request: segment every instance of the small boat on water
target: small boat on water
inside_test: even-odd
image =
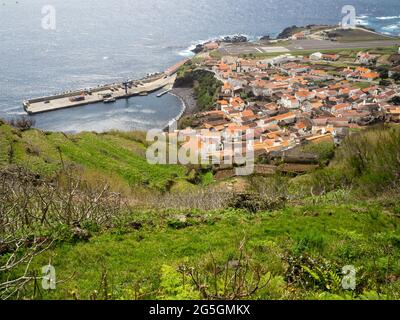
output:
[[[147,96],[148,94],[149,93],[145,91],[140,93],[139,92],[139,96]]]
[[[114,97],[108,97],[110,98],[106,98],[102,101],[105,103],[112,103],[116,102],[116,98]]]
[[[157,95],[158,99],[159,98],[168,93],[172,90],[170,89],[168,90],[166,90],[158,94]]]

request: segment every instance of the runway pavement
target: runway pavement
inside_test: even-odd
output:
[[[343,42],[337,42],[325,40],[309,39],[307,40],[299,40],[287,42],[279,46],[268,46],[267,44],[255,43],[228,44],[221,46],[220,51],[223,55],[237,55],[255,53],[253,54],[262,53],[287,53],[293,51],[312,51],[336,49],[343,49],[362,48],[369,49],[386,47],[399,46],[400,48],[400,40],[387,40],[365,41]]]

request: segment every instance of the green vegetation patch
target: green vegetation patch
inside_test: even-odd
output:
[[[174,280],[168,298],[179,298],[179,294],[189,294],[189,298],[196,298],[196,290],[188,284],[183,288],[182,278],[177,271],[180,265],[197,265],[201,261],[205,261],[212,255],[215,260],[220,262],[235,259],[240,242],[246,238],[246,248],[253,259],[265,267],[275,280],[280,279],[279,289],[260,290],[253,298],[319,298],[322,293],[340,295],[343,299],[347,293],[354,298],[365,291],[376,290],[383,295],[398,298],[398,291],[393,293],[393,288],[400,285],[399,280],[395,280],[400,271],[397,261],[400,257],[400,231],[397,218],[387,214],[378,205],[366,206],[363,202],[337,206],[322,205],[291,207],[275,212],[260,212],[255,215],[240,211],[228,211],[209,213],[160,214],[149,212],[132,216],[133,221],[141,221],[142,228],[138,230],[126,228],[98,235],[83,243],[59,245],[34,261],[34,268],[39,268],[50,261],[56,268],[59,280],[70,278],[67,282],[61,283],[54,292],[43,293],[46,299],[71,299],[75,297],[88,300],[98,289],[103,275],[107,273],[109,298],[120,299],[133,299],[140,292],[143,298],[161,299],[167,297],[162,284],[166,279],[166,268]],[[339,272],[344,265],[354,265],[358,272],[359,286],[357,292],[346,292],[340,288],[320,287],[321,282],[306,285],[306,290],[299,284],[307,275],[293,275],[287,261],[295,261],[309,257],[323,265],[329,265],[338,278],[343,276]],[[311,272],[318,272],[318,264],[307,264]],[[293,284],[288,279],[296,279]]]
[[[0,128],[0,155],[0,166],[17,165],[23,166],[33,171],[49,176],[64,165],[74,164],[105,176],[117,177],[130,186],[140,185],[165,191],[171,181],[185,177],[185,167],[176,165],[154,165],[148,164],[145,154],[146,150],[146,144],[144,135],[136,132],[129,133],[115,132],[100,134],[85,132],[79,134],[47,133],[33,129],[22,132],[3,124]]]

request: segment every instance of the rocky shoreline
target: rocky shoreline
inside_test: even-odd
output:
[[[220,44],[224,43],[229,44],[247,43],[249,40],[246,36],[240,35],[236,35],[234,36],[226,36],[222,38],[218,39],[216,39],[206,42],[198,44],[197,44],[195,48],[191,50],[193,53],[197,54],[203,52],[205,49],[205,45],[214,42]]]
[[[195,115],[199,110],[196,99],[194,93],[194,89],[190,87],[175,87],[168,93],[178,98],[182,103],[183,107],[181,112],[165,126],[163,130],[166,131],[173,125],[178,123],[183,117]]]
[[[181,117],[186,116],[188,116],[196,114],[199,110],[196,99],[194,93],[194,89],[190,87],[174,87],[170,93],[176,96],[181,99],[184,105],[184,111]]]

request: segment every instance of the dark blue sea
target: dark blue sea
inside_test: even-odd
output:
[[[0,118],[9,118],[24,114],[22,103],[24,99],[133,78],[141,77],[151,72],[160,71],[189,55],[191,46],[201,41],[226,35],[241,34],[254,38],[268,34],[274,36],[287,26],[314,24],[338,24],[342,18],[341,8],[348,4],[355,6],[359,23],[389,34],[398,35],[400,31],[400,0],[278,0],[71,0],[0,0]],[[167,95],[159,99],[153,95],[146,97],[138,97],[119,101],[111,106],[101,104],[59,111],[35,116],[36,126],[48,130],[77,131],[87,130],[100,131],[112,129],[145,129],[164,126],[182,110],[182,104],[175,96]],[[47,30],[42,28],[42,7],[52,5],[56,11],[56,30]]]

